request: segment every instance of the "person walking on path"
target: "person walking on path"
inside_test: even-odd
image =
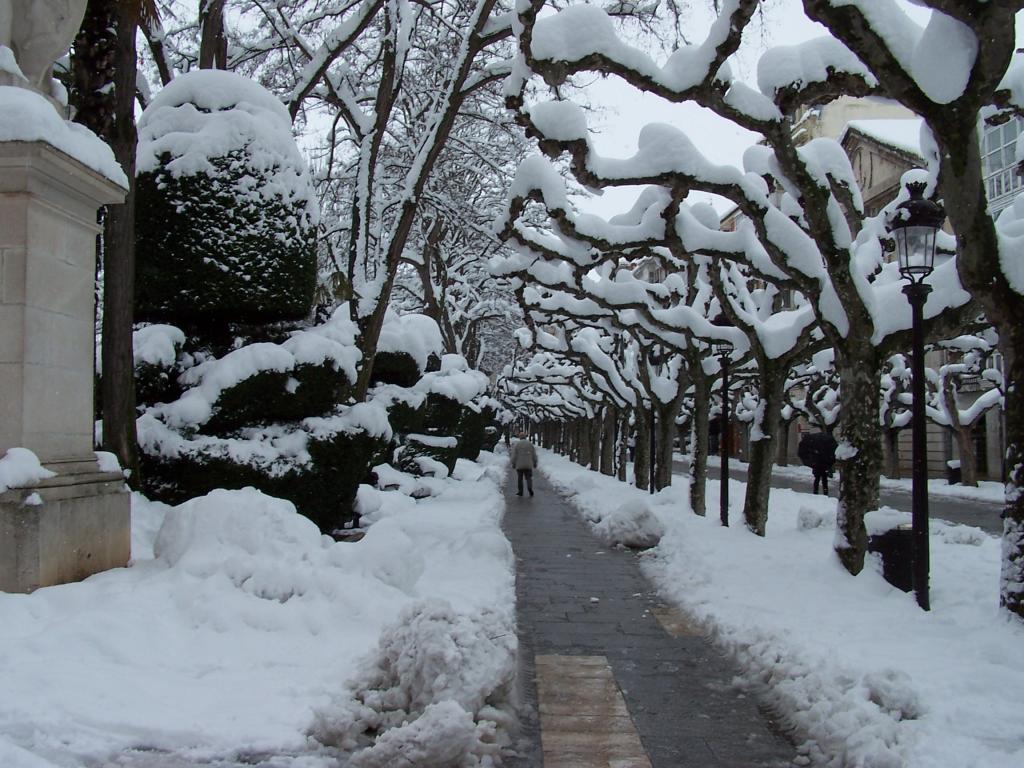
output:
[[[517,473],[518,496],[523,496],[524,477],[530,497],[534,496],[532,473],[538,463],[536,450],[533,444],[526,438],[525,433],[520,432],[517,441],[511,449],[511,459],[513,467]]]
[[[828,478],[834,468],[837,443],[834,437],[826,432],[808,433],[803,437],[798,447],[798,456],[804,464],[812,469],[814,479],[813,488],[814,495],[818,493],[819,483],[822,487],[824,495],[828,496]]]

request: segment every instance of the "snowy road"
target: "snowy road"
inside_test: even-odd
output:
[[[929,513],[931,518],[944,520],[953,523],[975,526],[994,535],[1002,535],[1001,504],[977,499],[959,498],[932,494],[929,499]],[[882,487],[880,498],[882,504],[901,511],[911,512],[911,495],[909,491]],[[773,476],[773,487],[782,488],[811,493],[813,480],[792,474],[776,472]],[[746,464],[730,463],[730,477],[743,482],[746,478]],[[688,462],[677,459],[673,464],[678,474],[688,471]],[[708,466],[709,479],[719,480],[719,466]],[[830,496],[838,497],[838,477],[830,485]]]

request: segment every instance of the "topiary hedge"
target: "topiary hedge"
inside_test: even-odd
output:
[[[263,323],[302,318],[311,311],[316,275],[315,231],[319,214],[305,162],[292,137],[290,115],[278,99],[258,84],[236,73],[199,69],[177,77],[158,94],[140,117],[136,190],[136,315],[141,320],[169,321],[190,328],[216,327],[231,323]]]
[[[341,432],[328,436],[310,437],[307,447],[310,457],[309,465],[292,467],[276,475],[268,473],[266,468],[234,460],[222,452],[195,450],[175,458],[142,452],[140,459],[145,492],[151,498],[170,504],[178,504],[218,488],[237,489],[252,486],[267,494],[292,501],[300,512],[317,524],[324,533],[329,534],[359,520],[354,508],[358,484],[370,482],[373,467],[388,460],[391,446],[390,441],[361,432]]]
[[[221,325],[231,322],[260,323],[303,318],[312,308],[316,277],[315,229],[302,225],[305,202],[274,199],[263,201],[240,198],[236,191],[246,178],[259,185],[267,178],[247,165],[245,151],[234,151],[225,157],[211,158],[212,172],[176,177],[166,169],[171,156],[163,154],[155,171],[138,175],[136,190],[136,317],[140,320],[170,322],[182,325]]]

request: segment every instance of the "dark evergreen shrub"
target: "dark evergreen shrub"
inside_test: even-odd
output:
[[[315,230],[309,223],[305,201],[239,195],[239,188],[266,183],[267,173],[248,165],[245,150],[236,150],[223,157],[211,158],[213,172],[176,176],[166,169],[171,157],[164,153],[156,170],[139,174],[136,182],[136,317],[141,320],[160,321],[195,327],[224,325],[229,322],[260,323],[302,318],[311,310],[316,275]]]
[[[397,401],[388,408],[388,420],[395,433],[400,434],[418,433],[424,431],[424,422],[426,414],[426,408],[425,403],[417,408],[405,402]]]
[[[419,476],[425,474],[417,459],[421,457],[435,460],[447,467],[449,474],[453,471],[460,454],[458,440],[451,447],[442,447],[428,444],[417,440],[415,435],[407,435],[402,444],[395,450],[394,459],[397,468],[410,474]],[[431,435],[426,437],[445,437],[440,435],[435,436]]]
[[[321,415],[330,411],[338,404],[348,400],[351,384],[344,373],[336,370],[329,362],[319,365],[301,365],[289,372],[263,371],[223,391],[214,406],[214,416],[200,429],[204,434],[223,435],[242,427],[285,422],[296,422],[310,416]]]
[[[459,429],[462,417],[463,407],[459,402],[446,396],[435,393],[427,395],[424,425],[427,432],[442,434],[456,434]]]
[[[403,387],[413,387],[421,376],[417,362],[410,354],[402,352],[377,352],[375,356],[371,378],[372,384],[391,384]]]
[[[259,467],[237,463],[224,456],[200,452],[177,458],[170,458],[145,454],[141,456],[141,468],[145,492],[151,498],[171,504],[177,504],[219,488],[236,489],[252,486],[267,494],[292,501],[300,513],[312,520],[327,534],[357,520],[354,504],[359,483],[370,482],[372,468],[388,460],[390,444],[386,441],[363,433],[342,433],[323,438],[311,438],[308,445],[311,461],[308,467],[295,468],[274,477]]]
[[[459,439],[459,457],[475,461],[483,449],[492,450],[497,440],[497,432],[494,432],[494,441],[489,447],[484,445],[487,440],[487,427],[493,424],[494,410],[485,407],[478,412],[466,406],[463,410],[458,429]]]
[[[135,366],[135,377],[136,401],[141,404],[152,405],[158,403],[169,403],[179,398],[183,391],[177,379],[180,371],[175,368],[168,368],[158,365],[146,363],[140,363]]]

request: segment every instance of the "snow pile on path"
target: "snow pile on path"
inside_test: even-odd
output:
[[[1024,628],[1008,620],[998,607],[1000,540],[971,527],[931,522],[931,612],[920,612],[912,597],[882,580],[880,558],[869,554],[863,573],[851,578],[832,552],[836,499],[773,488],[766,537],[756,537],[743,526],[739,503],[733,506],[733,526],[723,528],[718,519],[718,480],[707,484],[708,517],[698,517],[690,510],[685,479],[653,496],[545,451],[539,465],[559,488],[580,489],[571,499],[586,517],[601,518],[630,501],[645,500],[667,530],[658,547],[644,556],[644,568],[662,592],[702,624],[712,627],[717,641],[738,657],[746,682],[766,699],[783,724],[799,738],[802,764],[833,767],[868,766],[875,768],[1012,768],[1024,764],[1024,740],[1018,718],[1024,704],[1024,667],[1018,662]],[[889,509],[869,514],[868,527],[909,521],[909,514]],[[732,481],[731,498],[743,499],[743,483]]]
[[[316,720],[331,710],[333,700],[351,697],[341,686],[346,679],[370,679],[378,668],[378,644],[397,650],[395,643],[420,631],[404,625],[424,604],[449,606],[454,640],[470,648],[515,648],[514,634],[496,639],[495,627],[511,627],[514,615],[514,562],[499,526],[503,503],[498,484],[505,460],[483,453],[484,469],[461,460],[437,496],[417,501],[394,491],[365,490],[377,506],[367,537],[356,543],[338,543],[323,535],[289,503],[252,490],[216,491],[175,508],[133,497],[133,565],[92,576],[84,582],[41,589],[30,595],[0,593],[0,765],[39,768],[113,764],[129,749],[167,751],[198,764],[237,760],[247,754],[293,755],[302,768],[336,767],[339,755],[308,736]],[[454,707],[474,709],[480,699],[463,696],[456,682],[447,687],[435,682],[430,690],[436,706],[407,738],[430,741],[437,727],[455,728],[444,714]],[[415,665],[394,667],[380,689],[427,690],[426,676],[454,646],[438,631],[436,648],[416,651],[429,663],[415,680]],[[476,653],[461,677],[467,687],[497,691],[508,676],[504,658]],[[486,624],[471,617],[490,616]]]
[[[601,497],[605,491],[603,484],[594,481],[589,472],[579,473],[547,473],[552,484],[562,493],[569,497],[571,502],[578,507],[591,525],[593,532],[608,545],[644,549],[656,546],[666,530],[661,521],[652,511],[643,495],[624,497],[616,494],[615,502],[608,504],[602,503]],[[557,461],[563,457],[555,457]]]
[[[30,486],[42,480],[55,476],[56,473],[44,468],[35,454],[28,449],[20,447],[14,447],[7,450],[4,456],[0,458],[0,494],[5,492],[10,488]]]
[[[497,733],[497,723],[509,725],[514,721],[511,698],[516,670],[515,656],[517,644],[512,614],[485,608],[475,614],[458,614],[446,600],[429,598],[405,608],[395,624],[383,633],[373,667],[349,683],[353,693],[320,713],[314,733],[319,740],[349,750],[364,747],[351,761],[352,768],[389,767],[404,754],[405,761],[417,756],[410,764],[457,768],[493,764],[501,746]]]

